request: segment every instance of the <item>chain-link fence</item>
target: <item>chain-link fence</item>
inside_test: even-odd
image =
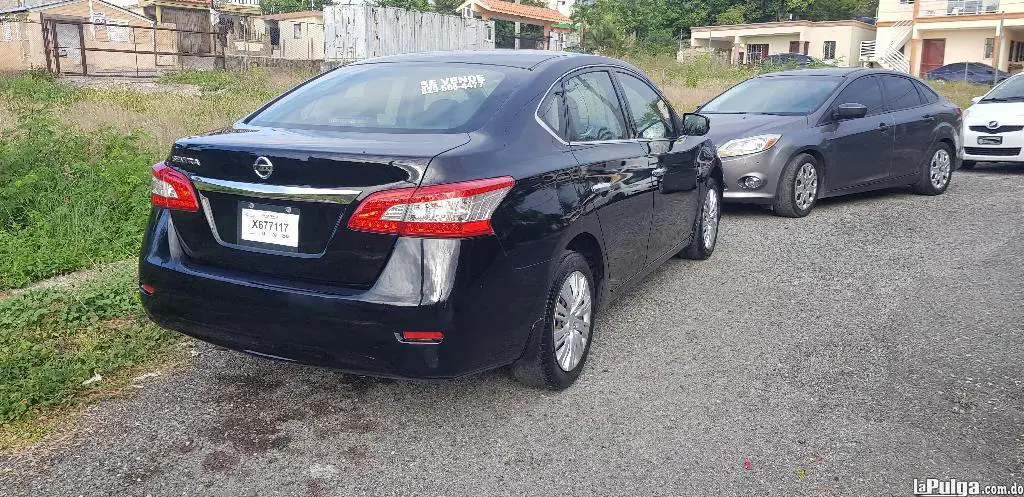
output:
[[[211,69],[271,65],[315,66],[324,59],[324,26],[320,14],[311,12],[261,16],[248,16],[198,9],[173,16],[164,13],[160,23],[141,15],[118,20],[108,19],[94,14],[89,18],[50,16],[37,12],[0,16],[0,73],[44,69],[59,75],[115,76],[144,77],[190,69]]]

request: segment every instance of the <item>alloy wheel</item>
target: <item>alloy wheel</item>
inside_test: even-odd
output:
[[[794,199],[797,206],[800,210],[804,210],[812,206],[817,196],[818,182],[817,171],[813,164],[808,162],[801,165],[794,182]]]
[[[592,301],[589,282],[586,276],[580,271],[574,271],[568,275],[561,288],[555,302],[555,308],[553,320],[553,345],[556,361],[563,371],[571,371],[578,365],[584,354],[591,329]]]
[[[944,148],[939,148],[934,154],[930,164],[929,174],[932,185],[937,189],[941,190],[949,180],[951,171],[951,160],[949,152]]]
[[[714,247],[716,242],[720,216],[720,206],[718,193],[716,189],[710,188],[707,193],[704,202],[701,227],[702,227],[702,236],[705,249],[709,250]]]

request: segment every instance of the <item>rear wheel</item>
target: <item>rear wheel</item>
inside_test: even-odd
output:
[[[924,195],[938,195],[942,193],[947,189],[951,179],[953,159],[951,148],[948,144],[940,142],[932,152],[930,160],[925,165],[922,170],[918,181],[912,185],[916,193]]]
[[[970,160],[963,160],[961,163],[961,169],[974,169],[976,165],[976,161]]]
[[[781,177],[780,184],[773,203],[774,212],[779,216],[796,218],[807,216],[818,200],[821,182],[821,168],[816,159],[808,154],[799,154],[791,159],[784,168]]]
[[[548,294],[544,320],[536,336],[532,336],[523,357],[513,365],[513,374],[516,379],[528,385],[560,391],[570,386],[578,377],[585,364],[592,341],[592,330],[596,307],[596,289],[593,276],[586,259],[579,253],[567,252],[560,262]]]
[[[706,260],[713,254],[716,245],[721,215],[721,190],[717,180],[709,176],[705,181],[705,193],[702,201],[701,208],[697,215],[693,229],[692,239],[689,246],[677,254],[679,257],[698,260]]]

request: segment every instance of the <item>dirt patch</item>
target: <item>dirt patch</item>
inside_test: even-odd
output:
[[[207,471],[223,471],[236,467],[240,460],[237,454],[224,451],[215,451],[206,455],[202,463],[202,468]]]
[[[69,76],[64,79],[75,86],[99,90],[132,91],[143,93],[167,93],[181,95],[198,95],[202,92],[197,85],[159,83],[150,79],[126,78],[109,78],[91,77]]]

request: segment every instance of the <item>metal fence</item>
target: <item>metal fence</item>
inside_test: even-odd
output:
[[[198,10],[196,16],[201,22],[158,23],[140,18],[127,21],[90,20],[78,18],[23,15],[0,17],[0,72],[15,72],[42,68],[59,75],[146,77],[189,69],[202,70],[277,64],[283,62],[308,63],[311,67],[324,58],[324,25],[314,19],[267,19],[274,16],[245,16]]]

